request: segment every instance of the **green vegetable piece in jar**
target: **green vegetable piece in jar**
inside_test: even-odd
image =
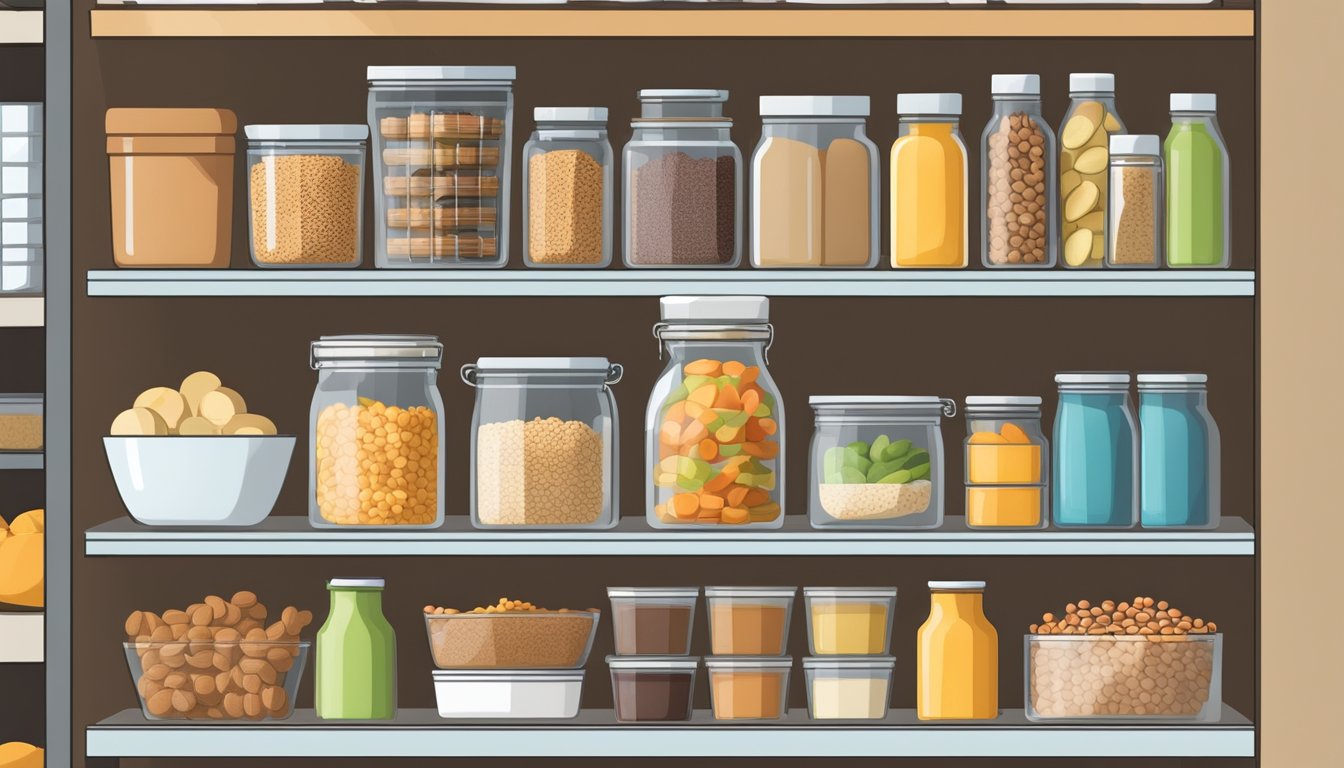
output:
[[[871,483],[875,483],[887,476],[901,469],[898,463],[894,462],[878,462],[873,464],[866,473],[867,482]]]
[[[890,440],[887,435],[883,434],[877,437],[872,443],[868,452],[869,459],[875,463],[883,461],[883,454],[885,450],[890,444]]]
[[[899,462],[901,469],[912,469],[917,466],[929,464],[929,455],[927,451],[923,449],[917,449],[901,459]]]
[[[877,483],[884,484],[903,484],[909,482],[913,479],[913,473],[908,470],[897,470],[880,479]]]
[[[774,490],[776,483],[776,474],[772,471],[766,471],[762,474],[756,475],[756,487],[760,489],[769,491]]]
[[[712,383],[716,380],[708,376],[692,374],[685,377],[681,386],[690,392],[694,392],[706,384]]]
[[[923,479],[930,476],[931,468],[931,464],[926,462],[909,470],[911,481]]]
[[[826,450],[823,456],[823,470],[825,474],[839,473],[845,465],[845,449],[837,446]]]
[[[848,444],[847,448],[856,452],[857,453],[866,457],[869,453],[869,445],[866,441],[855,441]]]
[[[865,455],[851,446],[844,448],[844,465],[856,468],[865,473],[866,473],[873,463]]]
[[[762,402],[751,415],[757,418],[768,418],[771,414],[771,407]]]
[[[689,395],[690,391],[684,383],[682,383],[670,393],[665,399],[663,405],[664,410],[679,402],[686,400]]]
[[[740,385],[740,378],[726,375],[722,375],[714,379],[721,391],[726,386],[730,385],[737,389]]]
[[[893,442],[885,449],[881,458],[882,461],[890,462],[903,457],[912,449],[913,445],[912,441],[908,439],[902,439]]]
[[[847,484],[862,484],[866,483],[866,477],[865,473],[854,467],[847,466],[842,468],[840,475],[842,479],[834,482],[839,482]]]
[[[741,444],[721,444],[718,448],[719,456],[725,458],[730,458],[739,455],[741,452],[742,448]]]
[[[676,472],[680,477],[689,478],[694,478],[697,473],[696,461],[686,456],[678,457]]]
[[[722,415],[722,412],[715,408],[714,410],[715,417],[713,421],[705,425],[706,429],[712,434],[725,425],[725,421]]]
[[[824,474],[823,483],[828,484],[841,484],[845,482],[843,471],[838,472],[829,472]]]
[[[716,413],[723,417],[725,425],[735,429],[744,426],[750,417],[745,411],[726,409],[714,409]]]
[[[687,492],[698,492],[703,486],[705,481],[694,478],[686,478],[678,475],[676,486],[680,489]]]

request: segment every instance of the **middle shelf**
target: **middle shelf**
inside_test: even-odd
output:
[[[1224,518],[1217,529],[1206,531],[1105,531],[1067,530],[989,531],[968,529],[963,518],[949,518],[937,531],[821,531],[811,529],[805,515],[789,515],[780,530],[651,530],[643,517],[624,517],[614,529],[534,532],[475,530],[466,516],[450,516],[440,529],[401,531],[372,530],[326,531],[313,529],[306,516],[273,516],[253,528],[150,528],[123,518],[97,525],[85,533],[86,556],[707,556],[984,556],[989,555],[1152,556],[1156,555],[1251,556],[1256,552],[1254,530],[1241,518]]]

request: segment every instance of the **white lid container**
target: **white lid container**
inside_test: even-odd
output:
[[[759,104],[761,117],[787,117],[794,116],[833,117],[867,117],[870,113],[870,100],[869,96],[849,95],[834,96],[820,95],[774,95],[760,97]]]
[[[608,109],[604,107],[536,107],[533,111],[534,120],[538,122],[585,122],[606,123],[608,116]]]
[[[507,718],[566,719],[578,716],[584,671],[522,670],[437,670],[432,673],[439,716],[443,718]]]
[[[1158,136],[1146,134],[1114,134],[1109,137],[1109,151],[1111,155],[1130,155],[1157,156],[1161,154],[1161,142]]]
[[[1169,107],[1171,112],[1216,112],[1217,100],[1216,93],[1171,93],[1169,99]]]
[[[1040,76],[1036,74],[993,74],[992,79],[992,95],[1013,95],[1040,96]]]
[[[661,319],[670,322],[699,323],[746,323],[757,324],[769,322],[769,298],[761,296],[665,296],[660,299]]]
[[[1115,89],[1115,75],[1110,73],[1071,73],[1069,77],[1069,92],[1094,93],[1113,93]]]
[[[251,141],[342,142],[359,142],[368,140],[369,130],[367,124],[256,124],[244,126],[245,137]]]
[[[958,116],[962,114],[962,95],[958,93],[907,93],[897,95],[897,110],[899,115],[939,115]]]
[[[510,82],[516,79],[516,67],[510,66],[368,66],[366,72],[369,82],[382,81],[471,81],[476,82],[487,81]]]

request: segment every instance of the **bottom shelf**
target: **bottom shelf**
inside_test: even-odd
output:
[[[1203,724],[1101,723],[1093,725],[1049,725],[1028,722],[1021,709],[1007,710],[995,721],[930,724],[917,720],[913,710],[894,710],[885,721],[829,723],[808,720],[805,710],[795,710],[784,720],[765,723],[733,724],[713,721],[708,712],[698,712],[690,723],[648,724],[617,724],[611,710],[586,710],[571,721],[448,721],[427,709],[401,710],[394,721],[319,721],[312,710],[300,710],[287,720],[270,723],[193,723],[181,721],[148,722],[138,709],[123,711],[86,729],[87,757],[483,757],[589,756],[594,757],[1035,757],[1094,757],[1098,744],[1108,744],[1121,733],[1127,754],[1134,757],[1254,757],[1255,731],[1248,719],[1225,705],[1220,723]]]
[[[44,614],[40,612],[12,613],[0,613],[0,663],[41,663],[44,659]]]

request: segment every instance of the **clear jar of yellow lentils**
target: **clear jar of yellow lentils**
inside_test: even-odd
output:
[[[443,407],[436,376],[442,360],[442,346],[435,336],[393,335],[324,336],[312,344],[310,363],[319,376],[311,407],[309,517],[315,527],[373,526],[438,527],[443,521],[444,436]]]

